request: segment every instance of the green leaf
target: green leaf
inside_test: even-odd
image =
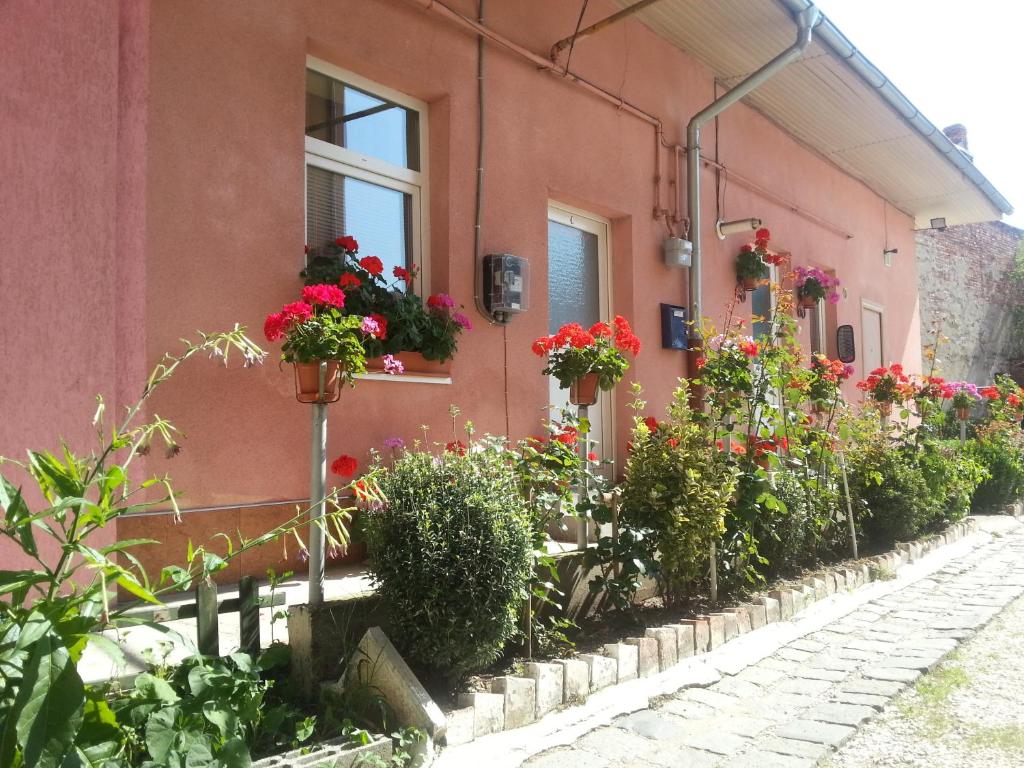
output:
[[[92,633],[87,636],[88,642],[97,647],[114,662],[115,668],[118,673],[124,670],[126,663],[124,652],[119,645],[104,635],[96,633]]]
[[[28,523],[31,519],[31,514],[21,495],[20,489],[16,489],[6,478],[0,476],[0,508],[4,508],[4,517],[7,527],[17,527],[19,541],[23,550],[32,557],[37,556],[38,552],[32,529]]]
[[[51,635],[46,635],[33,644],[12,714],[16,722],[15,729],[25,765],[43,768],[55,768],[62,763],[74,740],[82,721],[85,696],[84,685],[66,649]]]
[[[137,677],[135,683],[136,691],[146,698],[160,701],[169,704],[177,704],[181,699],[169,683],[165,680],[148,673],[143,673]]]
[[[226,742],[216,755],[226,768],[250,768],[251,764],[251,757],[248,748],[243,739],[236,737]],[[301,741],[305,739],[298,739]]]
[[[174,745],[177,733],[175,722],[179,712],[178,707],[167,707],[154,713],[148,718],[145,728],[145,742],[150,755],[157,763],[165,763],[169,753]]]
[[[122,572],[122,574],[116,579],[116,583],[128,592],[139,599],[155,605],[161,605],[163,604],[153,593],[146,589],[130,574],[126,572]]]
[[[203,714],[205,718],[217,728],[220,733],[222,739],[227,739],[238,731],[238,719],[234,712],[226,708],[222,708],[218,701],[210,700],[203,703]]]
[[[37,571],[23,570],[25,571],[4,571],[0,570],[0,595],[9,593],[28,588],[35,584],[48,581],[49,577],[44,573]]]

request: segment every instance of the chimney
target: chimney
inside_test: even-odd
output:
[[[973,161],[973,157],[968,150],[967,131],[966,127],[962,124],[953,124],[943,129],[943,133],[960,149],[967,158]]]

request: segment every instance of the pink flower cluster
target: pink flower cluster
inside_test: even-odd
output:
[[[795,285],[798,289],[802,288],[809,283],[814,282],[818,284],[824,292],[829,302],[833,304],[838,303],[839,299],[839,295],[834,289],[840,285],[840,281],[835,276],[831,275],[816,267],[811,267],[797,266],[794,271],[796,277],[795,281]]]

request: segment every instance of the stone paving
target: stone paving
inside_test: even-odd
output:
[[[687,688],[652,707],[616,718],[611,724],[587,733],[570,746],[554,748],[534,757],[524,764],[533,768],[634,768],[649,766],[692,768],[718,767],[801,768],[819,765],[861,725],[876,716],[889,702],[1024,592],[1024,529],[1018,527],[999,535],[923,579],[864,604],[842,618],[780,648],[775,654],[706,688]]]

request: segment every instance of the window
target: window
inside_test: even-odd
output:
[[[751,313],[756,318],[760,318],[752,323],[752,336],[757,340],[771,340],[773,336],[772,320],[775,310],[775,297],[770,285],[778,283],[778,267],[769,264],[768,284],[760,285],[750,293],[751,307]]]
[[[817,353],[827,355],[826,314],[826,309],[824,301],[820,300],[813,307],[807,311],[807,318],[809,326],[810,336],[810,350],[812,354]]]
[[[361,255],[377,255],[384,263],[389,278],[394,267],[415,264],[422,268],[421,285],[428,285],[426,250],[426,105],[421,102],[310,57],[306,74],[306,235],[311,254],[343,233],[356,237]]]

